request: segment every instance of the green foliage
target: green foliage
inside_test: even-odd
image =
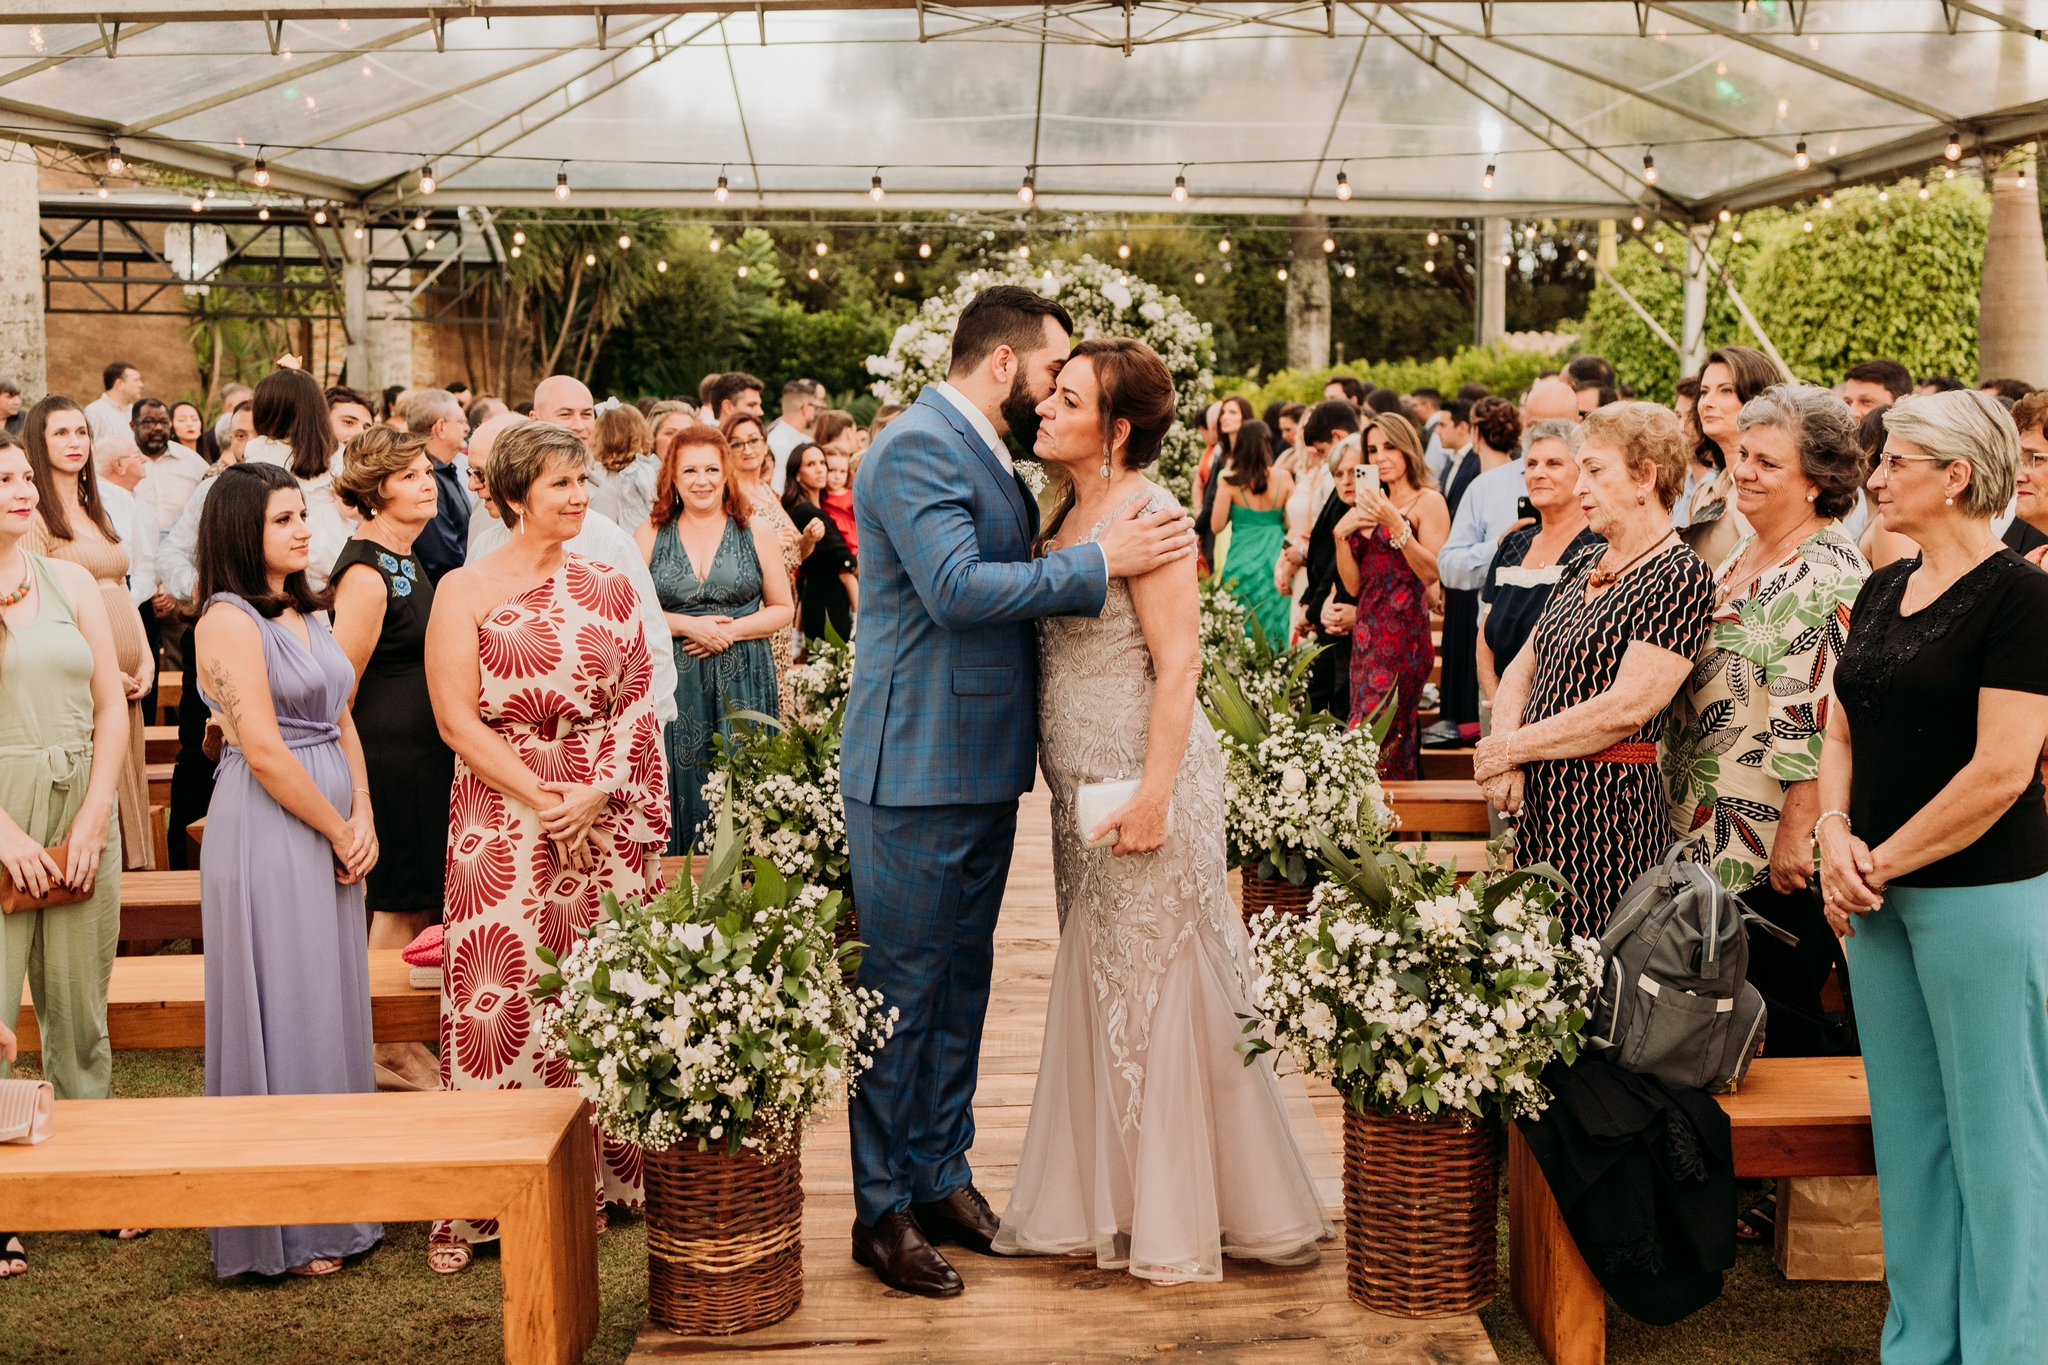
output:
[[[1217,395],[1242,394],[1258,409],[1271,401],[1317,402],[1323,398],[1325,386],[1333,377],[1352,374],[1371,386],[1387,387],[1404,394],[1423,386],[1436,387],[1448,397],[1464,383],[1478,382],[1494,392],[1512,395],[1529,386],[1541,371],[1561,367],[1563,355],[1515,351],[1497,343],[1486,347],[1463,346],[1453,356],[1424,360],[1407,359],[1374,365],[1350,364],[1311,371],[1282,370],[1259,382],[1255,379],[1218,379]]]
[[[671,253],[674,234],[664,215],[652,210],[509,212],[497,221],[501,235],[523,234],[518,257],[509,261],[515,316],[522,317],[530,339],[532,358],[537,374],[571,373],[587,379],[612,330],[654,290],[661,277],[656,264]],[[622,235],[633,244],[633,250],[619,247]]]
[[[1990,203],[1971,180],[1930,181],[1928,200],[1920,200],[1918,182],[1843,190],[1826,211],[1816,205],[1750,214],[1738,226],[1746,239],[1737,245],[1723,228],[1710,246],[1797,378],[1825,385],[1838,384],[1847,368],[1865,359],[1896,358],[1915,373],[1975,374],[1978,295]],[[1596,289],[1587,307],[1580,347],[1606,356],[1641,397],[1668,403],[1679,362],[1612,289]],[[1684,237],[1661,225],[1622,245],[1614,275],[1675,339],[1681,327]],[[1759,343],[1717,281],[1709,290],[1706,346]]]

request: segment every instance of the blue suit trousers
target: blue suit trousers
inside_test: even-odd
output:
[[[863,957],[858,980],[900,1011],[892,1039],[878,1051],[873,1069],[861,1077],[849,1113],[856,1213],[869,1226],[884,1214],[942,1198],[972,1180],[967,1157],[975,1133],[972,1106],[992,974],[993,939],[1015,840],[1017,801],[945,806],[879,806],[848,798],[844,802]]]

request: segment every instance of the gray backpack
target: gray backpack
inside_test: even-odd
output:
[[[1673,844],[1660,864],[1633,882],[1612,914],[1601,940],[1602,979],[1587,1047],[1624,1069],[1653,1075],[1670,1085],[1717,1093],[1734,1092],[1763,1044],[1767,1011],[1759,992],[1746,981],[1749,923],[1795,946],[1797,938],[1753,913],[1706,868],[1688,856],[1701,842],[1691,837]]]

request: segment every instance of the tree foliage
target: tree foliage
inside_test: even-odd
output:
[[[1492,392],[1512,396],[1531,385],[1541,371],[1561,368],[1565,357],[1561,354],[1515,351],[1497,343],[1487,347],[1463,346],[1452,356],[1423,360],[1407,359],[1372,365],[1347,364],[1310,371],[1282,370],[1260,382],[1255,379],[1218,379],[1217,395],[1242,394],[1258,409],[1273,401],[1313,403],[1322,399],[1330,379],[1351,374],[1372,387],[1386,387],[1405,395],[1418,387],[1435,387],[1448,398],[1465,383],[1480,383]]]

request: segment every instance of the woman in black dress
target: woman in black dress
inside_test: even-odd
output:
[[[1602,545],[1602,538],[1591,530],[1576,493],[1577,464],[1571,448],[1575,424],[1551,418],[1530,425],[1523,442],[1524,479],[1528,500],[1537,514],[1536,522],[1511,531],[1502,538],[1479,595],[1483,605],[1478,643],[1479,683],[1490,704],[1500,684],[1500,677],[1530,637],[1567,565],[1588,549]]]
[[[830,478],[824,454],[816,443],[804,442],[793,448],[787,460],[783,504],[798,532],[807,538],[805,556],[796,578],[800,627],[806,639],[823,638],[828,621],[841,640],[852,640],[858,594],[857,561],[821,504]],[[814,522],[823,523],[822,536],[812,541],[810,527]]]
[[[1684,484],[1688,456],[1675,413],[1652,404],[1626,401],[1590,413],[1579,432],[1577,492],[1589,506],[1589,526],[1608,541],[1568,562],[1529,643],[1505,670],[1495,701],[1493,732],[1475,751],[1474,774],[1494,808],[1517,818],[1521,861],[1552,863],[1576,888],[1564,911],[1572,932],[1598,937],[1627,885],[1661,858],[1672,839],[1658,761],[1664,713],[1688,677],[1712,621],[1713,574],[1671,529],[1670,508]]]
[[[362,741],[382,857],[368,877],[366,903],[372,914],[370,948],[403,948],[427,926],[439,920],[443,899],[453,754],[438,732],[426,682],[424,648],[434,585],[411,551],[416,538],[437,514],[436,486],[424,436],[375,425],[347,445],[336,493],[366,519],[338,556],[328,578],[334,589],[334,635],[356,670],[358,686],[351,706]],[[422,1088],[438,1088],[438,1062],[422,1043],[378,1044],[376,1063]]]

